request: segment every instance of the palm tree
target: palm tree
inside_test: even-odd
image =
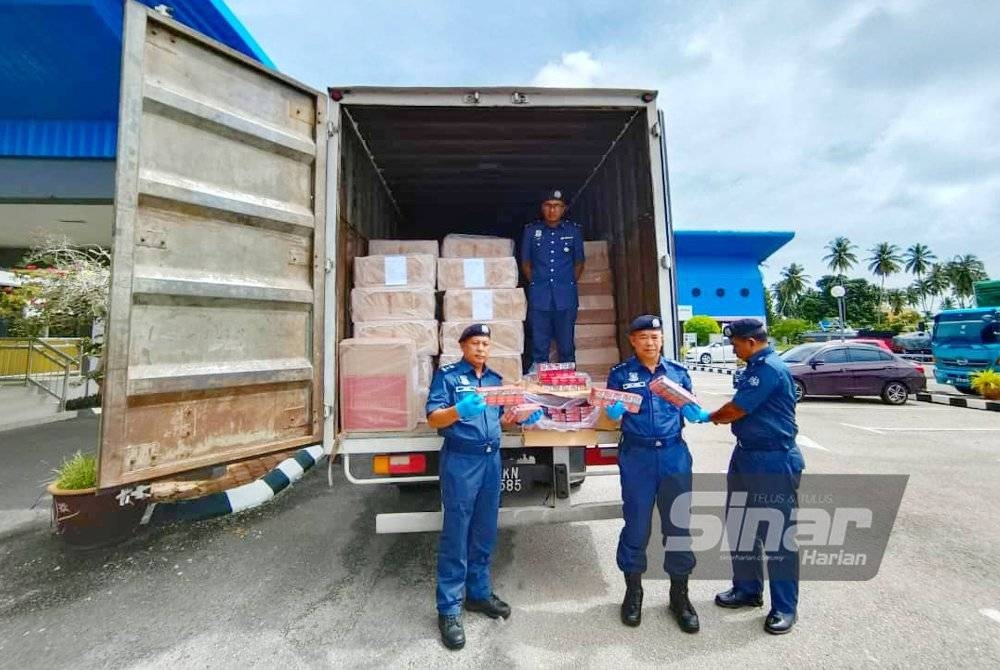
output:
[[[963,256],[955,256],[953,260],[947,264],[946,270],[954,295],[959,299],[961,308],[966,307],[966,300],[974,296],[974,283],[988,278],[983,262],[974,255],[967,254]]]
[[[900,289],[891,289],[885,293],[886,301],[890,309],[893,314],[898,314],[902,312],[906,305],[907,299],[905,290]]]
[[[945,296],[941,303],[941,310],[946,310],[955,309],[955,302],[951,296]]]
[[[827,262],[830,270],[839,276],[843,276],[857,264],[857,258],[853,251],[857,249],[857,245],[852,244],[848,238],[843,236],[839,236],[827,244],[826,249],[830,252],[822,259]]]
[[[779,300],[779,313],[788,316],[790,308],[805,290],[809,276],[805,274],[804,267],[796,263],[792,263],[781,271],[781,279],[774,287]]]
[[[885,288],[885,281],[887,277],[900,271],[902,260],[898,246],[887,242],[878,244],[870,250],[871,256],[865,260],[869,261],[868,270],[881,279],[880,288],[880,305],[884,302]],[[877,322],[881,323],[881,310],[879,310]]]
[[[914,275],[918,282],[922,280],[924,275],[930,270],[934,261],[938,258],[933,253],[928,246],[921,243],[915,243],[906,250],[904,255],[905,265],[905,271]],[[926,306],[921,303],[921,306],[926,313]]]
[[[948,273],[947,268],[944,264],[934,263],[923,282],[927,295],[931,298],[924,316],[928,317],[933,313],[935,299],[943,296],[950,286],[950,279]]]

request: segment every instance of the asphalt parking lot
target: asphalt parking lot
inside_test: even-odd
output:
[[[809,472],[908,474],[910,479],[880,573],[868,582],[807,582],[802,585],[799,623],[791,634],[777,639],[762,632],[764,610],[726,611],[712,605],[712,596],[727,585],[721,581],[693,581],[691,598],[701,617],[702,632],[685,636],[665,613],[668,582],[647,582],[644,620],[639,629],[624,628],[617,619],[623,584],[613,560],[620,520],[502,530],[494,567],[495,588],[515,609],[507,623],[466,615],[469,643],[463,652],[446,652],[437,639],[433,594],[436,535],[376,536],[374,514],[410,508],[412,497],[391,487],[352,486],[336,468],[331,488],[320,468],[267,506],[229,518],[151,530],[114,549],[79,554],[62,550],[40,515],[0,532],[0,658],[4,667],[468,667],[915,667],[987,667],[1000,659],[1000,527],[993,510],[1000,473],[1000,413],[911,402],[900,408],[860,399],[808,399],[799,406],[801,441]],[[686,429],[697,472],[719,472],[726,467],[732,443],[727,428],[701,425]],[[23,513],[36,485],[27,469],[7,468],[3,485],[18,495],[0,494],[0,519]],[[54,448],[45,431],[59,431],[61,450],[93,438],[93,421],[81,420],[33,429],[31,439]],[[731,393],[729,376],[692,372],[696,390],[710,409],[723,404]],[[36,452],[12,447],[30,439],[22,432],[0,434],[3,457],[37,459]],[[594,499],[619,495],[615,477],[587,480],[580,494]]]

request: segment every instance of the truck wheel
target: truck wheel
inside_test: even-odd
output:
[[[802,401],[806,394],[806,390],[803,382],[795,378],[794,382],[796,402]]]
[[[909,395],[909,390],[907,386],[901,382],[895,381],[887,383],[883,389],[881,395],[883,402],[892,405],[902,405],[906,403]]]
[[[710,354],[706,353],[701,355],[700,359],[700,363],[704,365],[709,365],[712,361],[712,357]]]

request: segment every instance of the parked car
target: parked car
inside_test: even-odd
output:
[[[855,338],[850,341],[853,343],[869,344],[870,345],[876,346],[890,353],[894,353],[892,348],[883,339],[871,338]]]
[[[905,360],[876,346],[851,341],[843,343],[812,343],[799,345],[780,354],[792,373],[798,400],[810,395],[879,396],[886,404],[901,405],[906,403],[909,395],[926,389],[926,379],[922,365]]]
[[[702,364],[734,362],[738,359],[728,338],[723,338],[722,341],[703,346],[693,347],[686,352],[685,359],[686,362],[697,362]]]
[[[931,333],[924,331],[920,331],[901,334],[893,338],[893,345],[900,353],[917,354],[931,354]]]

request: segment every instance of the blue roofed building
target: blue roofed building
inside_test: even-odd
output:
[[[123,12],[123,0],[3,0],[0,7],[0,143],[0,266],[15,262],[24,247],[41,234],[64,235],[81,244],[108,244],[111,234]],[[168,13],[172,18],[269,67],[275,67],[223,0],[141,0],[142,4]]]
[[[723,324],[744,317],[765,318],[764,284],[759,265],[793,238],[794,232],[688,231],[675,231],[677,263],[677,300],[679,305],[690,306],[693,315],[708,315]]]

